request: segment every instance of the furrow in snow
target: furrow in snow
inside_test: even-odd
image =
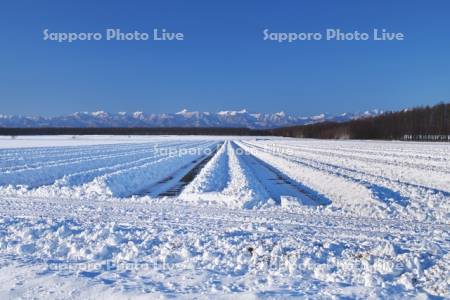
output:
[[[141,191],[172,174],[177,168],[203,156],[206,148],[212,149],[218,142],[210,142],[203,145],[180,149],[184,154],[177,153],[159,159],[155,161],[146,163],[142,165],[118,171],[112,173],[97,177],[92,181],[80,187],[83,192],[89,195],[121,197],[127,197],[141,193]]]
[[[88,158],[68,163],[62,163],[57,165],[43,166],[37,168],[10,172],[0,172],[0,186],[9,185],[25,185],[31,188],[35,188],[39,186],[53,184],[58,179],[68,175],[85,171],[93,170],[119,163],[125,163],[130,160],[130,158],[126,151],[118,156],[104,157],[100,159],[96,158]],[[146,155],[154,155],[152,150]],[[193,143],[190,145],[199,144],[197,143]]]
[[[330,207],[334,207],[346,210],[359,215],[364,214],[370,215],[375,214],[382,216],[386,216],[385,205],[375,200],[372,193],[366,186],[359,184],[338,176],[334,176],[298,163],[292,160],[277,156],[254,147],[242,142],[238,142],[238,145],[258,158],[268,163],[293,180],[298,182],[323,195],[332,201]]]
[[[268,193],[266,189],[256,178],[249,167],[239,155],[236,155],[236,145],[229,141],[224,147],[223,152],[218,152],[216,158],[210,161],[210,164],[205,167],[205,171],[200,173],[198,178],[182,193],[181,198],[188,201],[202,203],[213,203],[231,207],[238,207],[250,209],[266,206],[276,205],[274,201]],[[225,188],[223,184],[226,178],[228,179]],[[227,176],[223,172],[228,172]],[[227,162],[227,168],[224,167]]]

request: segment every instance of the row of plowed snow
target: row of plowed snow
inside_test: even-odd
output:
[[[376,217],[401,216],[429,220],[448,221],[450,190],[450,148],[448,144],[426,144],[391,142],[295,140],[288,139],[245,139],[225,141],[215,155],[175,200],[248,209],[276,206],[291,207],[315,207],[332,211],[337,209],[351,213]],[[159,181],[177,172],[178,168],[204,156],[222,142],[217,140],[197,139],[159,142],[84,146],[11,149],[0,149],[0,196],[20,196],[107,197],[130,197],[139,193]]]

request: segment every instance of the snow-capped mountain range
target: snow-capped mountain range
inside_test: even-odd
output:
[[[329,114],[325,113],[310,117],[290,115],[283,112],[271,113],[251,113],[244,109],[239,111],[222,111],[215,113],[207,112],[189,111],[185,109],[176,113],[168,113],[158,114],[138,112],[128,113],[124,112],[114,113],[110,113],[102,111],[92,112],[78,112],[71,115],[52,117],[32,116],[10,115],[4,115],[0,114],[0,127],[86,127],[245,127],[255,129],[271,128],[298,125],[317,123],[327,121],[333,121],[342,122],[355,119],[379,115],[382,111],[376,109],[359,113],[345,113],[337,115]]]

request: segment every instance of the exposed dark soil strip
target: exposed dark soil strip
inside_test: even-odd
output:
[[[179,195],[186,185],[187,186],[196,177],[203,167],[207,164],[220,148],[223,143],[220,143],[211,154],[199,160],[194,163],[194,167],[187,173],[174,185],[162,193],[158,194],[158,197],[174,197]]]

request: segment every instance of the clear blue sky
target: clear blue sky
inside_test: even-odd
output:
[[[304,115],[326,112],[334,113],[358,111],[372,108],[395,109],[450,100],[450,1],[317,1],[236,1],[41,1],[5,0],[0,5],[0,113],[34,115],[58,115],[81,111],[105,110],[112,112],[122,111],[173,112],[186,108],[191,110],[212,111],[246,108],[252,111],[272,112],[279,111]],[[184,32],[184,42],[79,42],[60,44],[43,40],[42,32],[46,27],[55,32],[103,32],[107,28],[120,28],[124,30],[152,31],[155,27]],[[275,31],[298,32],[321,32],[327,28],[340,28],[346,31],[370,31],[375,27],[406,33],[406,40],[401,42],[341,42],[331,41],[282,43],[263,41],[262,30],[266,28]]]

